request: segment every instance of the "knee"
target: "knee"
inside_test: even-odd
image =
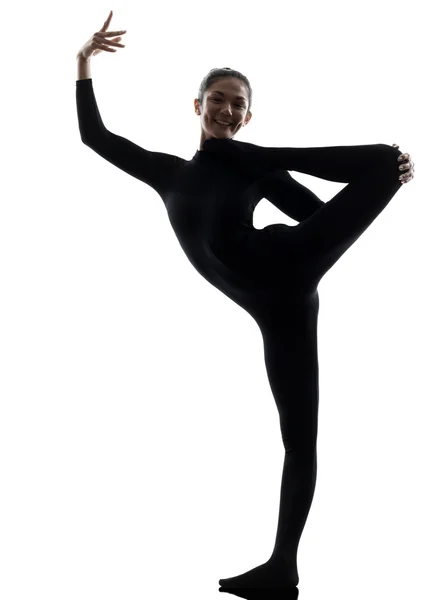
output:
[[[398,170],[401,163],[398,161],[398,157],[403,153],[400,150],[390,145],[384,144],[379,144],[378,146],[379,150],[378,155],[378,164],[381,168],[381,173],[387,173],[391,175],[391,177],[396,177],[398,183],[399,181],[398,177],[402,172]]]
[[[295,454],[306,463],[312,463],[315,457],[317,449],[317,433],[308,432],[304,433],[299,433],[288,435],[282,434],[282,439],[284,448],[286,454]]]
[[[389,164],[397,165],[398,161],[398,157],[403,153],[399,149],[390,145],[384,144],[379,144],[380,149],[381,147],[380,155],[383,160]]]

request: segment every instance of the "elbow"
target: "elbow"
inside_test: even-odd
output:
[[[89,133],[85,132],[82,132],[81,130],[80,135],[80,137],[83,144],[89,147],[92,147],[93,145],[92,137],[87,134]]]
[[[86,136],[86,131],[82,128],[80,126],[79,130],[80,136],[82,143],[86,144],[87,134]]]

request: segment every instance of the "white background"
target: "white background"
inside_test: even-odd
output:
[[[146,148],[191,159],[199,147],[200,123],[193,106],[201,80],[213,67],[233,67],[247,76],[253,88],[253,119],[235,138],[264,146],[295,147],[397,143],[415,162],[415,178],[399,190],[388,207],[321,281],[319,327],[320,399],[317,488],[298,554],[301,600],[447,599],[447,459],[446,306],[446,105],[446,25],[435,2],[216,2],[78,2],[29,2],[4,11],[2,43],[2,158],[0,232],[0,596],[2,600],[63,599],[218,598],[218,580],[245,572],[270,558],[276,533],[283,454],[278,415],[266,375],[261,337],[254,320],[195,272],[177,241],[161,198],[152,188],[114,167],[81,143],[75,102],[76,52],[114,11],[110,30],[126,29],[124,49],[92,58],[93,87],[106,128]],[[294,172],[293,176],[326,202],[345,186]],[[263,199],[255,211],[254,226],[294,222]]]

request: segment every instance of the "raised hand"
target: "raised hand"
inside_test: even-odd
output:
[[[84,44],[77,54],[77,58],[81,58],[88,62],[91,57],[96,55],[102,51],[115,52],[117,51],[113,48],[109,48],[109,46],[124,47],[126,46],[118,42],[122,39],[121,36],[115,37],[111,40],[107,40],[108,37],[126,33],[126,30],[114,31],[107,31],[111,21],[113,13],[111,10],[110,13],[102,28],[97,32],[93,34],[91,38]]]

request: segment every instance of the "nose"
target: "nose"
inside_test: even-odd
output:
[[[230,108],[229,107],[225,108],[221,107],[221,114],[225,114],[229,116],[233,115],[232,114],[232,112]]]

